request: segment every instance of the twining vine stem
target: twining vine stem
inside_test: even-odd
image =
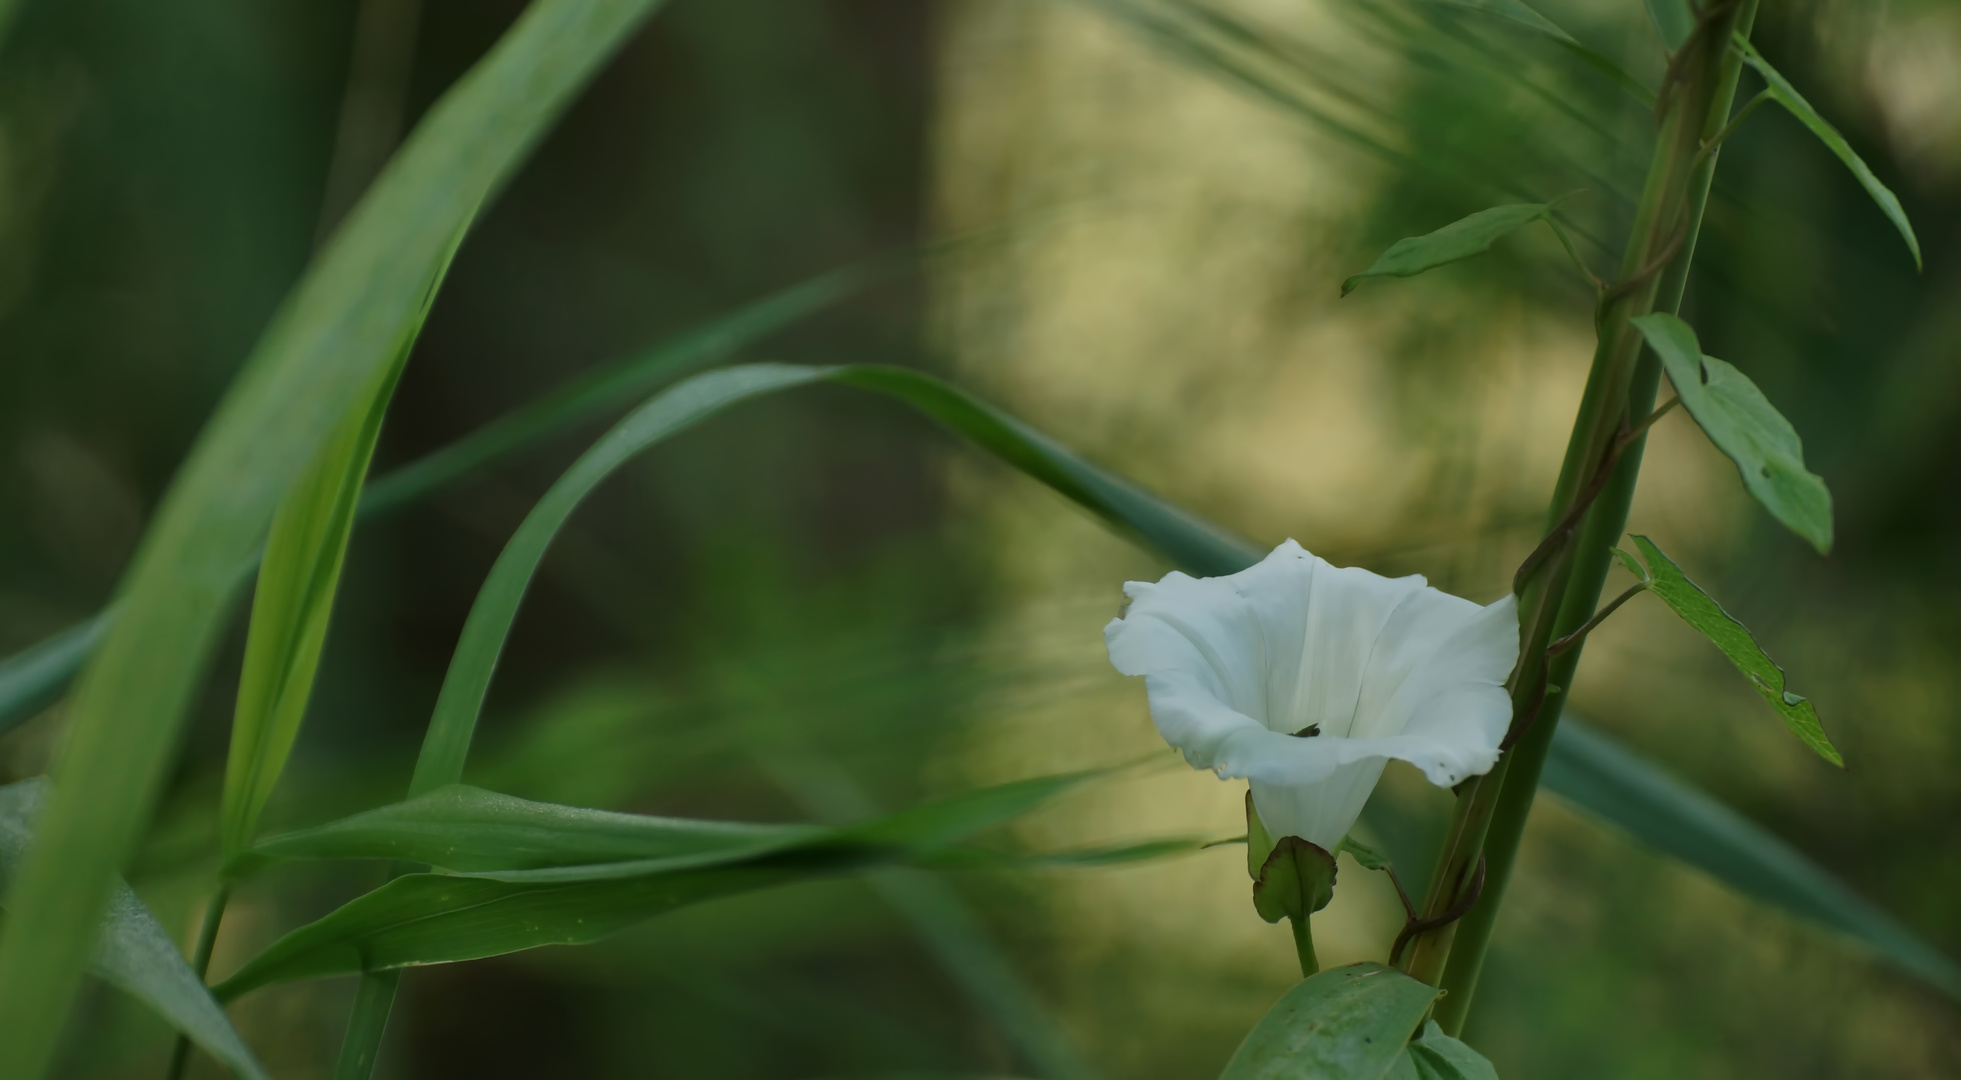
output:
[[[1565,694],[1581,654],[1583,637],[1553,656],[1548,646],[1570,637],[1594,617],[1611,558],[1609,550],[1624,529],[1648,426],[1668,409],[1652,411],[1661,368],[1627,320],[1654,311],[1679,309],[1723,135],[1727,135],[1741,63],[1732,38],[1748,39],[1759,0],[1715,0],[1698,11],[1695,30],[1672,57],[1657,101],[1658,139],[1623,257],[1620,281],[1602,292],[1596,316],[1597,348],[1548,516],[1551,527],[1514,582],[1520,598],[1522,654],[1508,684],[1515,710],[1507,751],[1490,773],[1459,785],[1457,805],[1422,912],[1427,921],[1467,905],[1464,917],[1416,934],[1401,967],[1447,991],[1434,1016],[1448,1034],[1461,1033]],[[1470,870],[1482,865],[1482,895],[1470,895]]]

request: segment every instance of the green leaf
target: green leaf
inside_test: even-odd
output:
[[[1430,0],[1444,6],[1472,10],[1498,18],[1545,36],[1616,83],[1644,106],[1652,108],[1656,100],[1654,92],[1603,53],[1586,45],[1537,11],[1519,0]]]
[[[32,718],[60,698],[78,671],[114,622],[117,609],[112,606],[0,662],[0,735]]]
[[[467,874],[409,874],[397,879],[282,937],[216,989],[224,1000],[269,983],[307,977],[474,959],[549,945],[586,943],[682,905],[759,888],[893,862],[926,861],[975,834],[1001,826],[1052,796],[1108,772],[1104,770],[1012,782],[842,828],[749,826],[650,819],[534,803],[467,789],[445,789],[446,797],[401,803],[383,828],[373,814],[359,815],[323,843],[324,828],[295,847],[337,857],[385,857],[405,849],[477,867]],[[559,863],[596,853],[623,854],[642,844],[658,852],[693,846],[691,852],[576,864]],[[446,833],[458,840],[453,853],[442,849]],[[483,868],[507,860],[513,868]],[[724,836],[736,842],[714,846]]]
[[[1647,571],[1633,555],[1618,547],[1611,547],[1610,551],[1628,572],[1643,582],[1650,580]]]
[[[1766,80],[1770,95],[1816,136],[1853,174],[1859,183],[1901,235],[1913,256],[1917,269],[1923,268],[1921,249],[1916,236],[1896,195],[1878,179],[1835,127],[1822,118],[1810,104],[1748,41],[1739,37],[1733,42],[1746,62]]]
[[[1367,279],[1382,277],[1408,277],[1488,251],[1493,242],[1524,226],[1547,218],[1556,201],[1545,203],[1510,204],[1479,211],[1426,235],[1402,239],[1395,243],[1366,270],[1344,280],[1341,291],[1345,297]]]
[[[1688,0],[1646,0],[1646,5],[1654,25],[1667,49],[1672,52],[1680,48],[1693,32],[1696,20]]]
[[[147,1005],[239,1077],[266,1080],[266,1075],[219,1006],[161,925],[131,889],[118,878],[101,918],[88,969]],[[0,897],[4,895],[33,842],[34,826],[51,785],[42,777],[0,787]]]
[[[1425,1022],[1423,1030],[1403,1051],[1412,1068],[1411,1075],[1418,1080],[1498,1080],[1497,1074],[1490,1062],[1459,1040],[1445,1034],[1435,1020]]]
[[[1632,538],[1646,559],[1652,576],[1650,590],[1693,627],[1721,650],[1801,741],[1831,763],[1843,767],[1843,759],[1827,738],[1810,701],[1786,690],[1784,673],[1760,647],[1748,630],[1695,584],[1648,538],[1637,535]]]
[[[40,840],[12,891],[13,913],[0,937],[0,1030],[0,1076],[38,1076],[44,1071],[72,999],[103,904],[172,763],[185,712],[222,627],[237,570],[253,554],[279,502],[392,359],[458,229],[513,171],[581,86],[656,6],[655,0],[537,0],[470,71],[434,105],[280,308],[167,492],[120,589],[123,611],[82,677],[73,701],[60,781],[42,822]]]
[[[821,828],[799,825],[757,825],[626,814],[534,802],[465,785],[450,785],[406,801],[361,813],[325,825],[276,836],[258,843],[229,869],[239,877],[274,862],[296,859],[373,858],[428,864],[454,871],[521,870],[632,860],[685,859],[702,855],[744,857],[830,834]]]
[[[392,395],[468,224],[459,231],[426,287],[423,305],[403,333],[392,362],[377,374],[364,400],[357,401],[316,460],[303,473],[274,514],[257,580],[232,727],[221,814],[221,852],[228,859],[250,846],[260,816],[277,783],[300,730],[324,643],[362,487]]]
[[[1345,852],[1351,855],[1359,865],[1366,869],[1380,871],[1390,869],[1391,861],[1387,855],[1355,839],[1352,835],[1344,837],[1338,846],[1337,853]]]
[[[1294,986],[1245,1038],[1221,1076],[1221,1080],[1377,1080],[1387,1074],[1440,991],[1393,969],[1372,962],[1323,971]]]
[[[1833,543],[1832,499],[1823,479],[1805,469],[1800,439],[1794,427],[1773,406],[1750,379],[1727,362],[1702,354],[1695,331],[1673,314],[1655,313],[1630,319],[1660,359],[1683,404],[1717,448],[1733,461],[1747,490],[1778,520],[1826,555]]]
[[[1541,779],[1543,788],[1586,813],[1658,851],[1702,871],[1738,893],[1854,938],[1896,967],[1961,1001],[1961,967],[1783,840],[1578,719],[1568,716],[1558,725]]]

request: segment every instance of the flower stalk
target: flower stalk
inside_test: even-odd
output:
[[[1522,645],[1519,663],[1507,685],[1515,708],[1507,752],[1494,769],[1459,786],[1457,806],[1422,913],[1426,925],[1463,906],[1466,914],[1418,935],[1405,959],[1404,970],[1447,991],[1434,1015],[1447,1034],[1461,1033],[1563,701],[1583,650],[1583,637],[1555,658],[1547,651],[1552,641],[1570,637],[1593,618],[1611,561],[1610,549],[1623,531],[1640,466],[1647,425],[1633,418],[1653,418],[1661,368],[1628,320],[1658,310],[1676,311],[1681,301],[1723,135],[1727,134],[1741,63],[1731,39],[1749,35],[1758,0],[1709,0],[1699,14],[1695,31],[1672,58],[1658,106],[1658,140],[1621,264],[1621,280],[1603,292],[1596,315],[1597,349],[1549,512],[1547,541],[1522,570],[1518,583]],[[1474,868],[1482,864],[1482,893],[1467,904]]]

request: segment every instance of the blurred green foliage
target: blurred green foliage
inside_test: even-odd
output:
[[[1769,4],[1755,39],[1900,196],[1927,250],[1920,275],[1854,179],[1790,117],[1765,110],[1727,146],[1686,309],[1708,350],[1742,366],[1794,425],[1837,498],[1835,554],[1823,563],[1764,514],[1742,514],[1735,542],[1696,551],[1691,573],[1752,627],[1827,717],[1848,771],[1795,766],[1712,651],[1703,677],[1633,695],[1604,676],[1575,690],[1587,715],[1775,830],[1950,952],[1961,953],[1961,786],[1957,446],[1961,408],[1961,130],[1940,110],[1912,112],[1911,60],[1936,84],[1961,48],[1961,4],[1923,0],[1875,17],[1827,3]],[[989,634],[996,590],[1012,578],[942,464],[951,441],[879,400],[825,389],[745,407],[622,471],[560,535],[525,603],[492,693],[470,781],[532,799],[756,821],[849,818],[958,786],[996,695],[1098,709],[1108,673],[1005,649]],[[516,16],[512,0],[314,0],[277,6],[23,0],[0,55],[0,651],[29,645],[103,604],[173,469],[277,302],[394,136]],[[380,469],[424,454],[595,365],[831,267],[926,240],[940,188],[943,71],[964,62],[936,29],[959,4],[677,0],[595,85],[465,244],[383,429]],[[946,895],[1006,957],[1009,987],[974,977],[875,879],[801,886],[676,913],[603,944],[410,973],[382,1068],[391,1077],[1060,1075],[1078,1057],[1108,1077],[1209,1076],[1282,988],[1267,974],[1162,957],[1150,936],[1087,960],[1068,940],[1084,924],[1050,874],[959,874]],[[1511,1077],[1946,1076],[1961,1066],[1951,1004],[1548,803],[1542,806],[1467,1038]],[[1367,211],[1285,266],[1325,293],[1377,251],[1486,206],[1573,191],[1578,248],[1599,273],[1611,264],[1646,154],[1647,113],[1624,90],[1554,42],[1454,6],[1385,1],[1333,10],[1400,73],[1379,84],[1284,21],[1293,8],[1245,5],[1251,45],[1181,2],[1155,22],[1109,21],[1121,46],[1193,64],[1164,19],[1257,61],[1248,105],[1298,119],[1335,167],[1374,174]],[[356,533],[313,708],[270,824],[311,824],[399,797],[465,611],[506,537],[595,426]],[[1412,440],[1478,376],[1468,342],[1510,305],[1571,309],[1587,292],[1546,237],[1428,276],[1440,316],[1395,322],[1392,361]],[[216,867],[218,798],[242,623],[198,710],[165,810],[129,876],[174,933],[189,934]],[[932,273],[880,289],[750,352],[756,359],[944,366],[926,330]],[[1485,506],[1482,531],[1459,529],[1447,491],[1407,531],[1440,542],[1327,554],[1472,592],[1486,553],[1526,551],[1541,503]],[[234,1015],[275,1076],[325,1076],[351,991],[344,979],[255,994]],[[161,1024],[112,992],[95,992],[71,1024],[64,1076],[159,1076],[169,1040]],[[375,882],[303,866],[242,891],[214,973]],[[1661,62],[1633,0],[1547,0],[1545,13],[1652,84]],[[60,739],[60,708],[0,740],[0,782],[43,772]],[[1020,1030],[1002,995],[1066,1001],[1053,1032]],[[1388,793],[1418,835],[1436,805],[1393,774]],[[1217,852],[1147,871],[1192,878],[1234,871]],[[1122,575],[1153,572],[1144,560],[1108,567],[1110,604]]]

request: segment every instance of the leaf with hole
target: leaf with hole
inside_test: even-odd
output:
[[[1651,579],[1648,588],[1691,626],[1718,647],[1801,741],[1832,764],[1843,766],[1843,759],[1824,733],[1811,701],[1787,690],[1784,673],[1760,647],[1750,632],[1680,570],[1648,537],[1636,535],[1632,539],[1646,560]]]
[[[89,971],[140,1000],[239,1077],[266,1080],[266,1075],[225,1014],[161,925],[138,896],[123,882],[117,879],[99,923],[98,935],[89,962]],[[0,787],[0,896],[4,896],[33,842],[34,827],[50,785],[44,777]]]
[[[1557,204],[1556,200],[1544,203],[1510,204],[1479,211],[1428,234],[1399,240],[1380,256],[1367,270],[1347,278],[1340,291],[1345,297],[1367,279],[1385,277],[1409,277],[1486,252],[1495,241],[1527,225],[1546,218]]]
[[[1900,234],[1913,256],[1917,270],[1923,267],[1920,245],[1899,199],[1872,171],[1836,128],[1824,119],[1802,95],[1747,41],[1739,37],[1733,42],[1745,61],[1765,79],[1771,96],[1819,139],[1851,171],[1858,182]]]
[[[1801,441],[1796,431],[1750,379],[1728,363],[1702,353],[1695,331],[1679,318],[1668,313],[1655,313],[1630,319],[1660,359],[1685,408],[1719,450],[1733,461],[1748,492],[1783,524],[1823,554],[1828,554],[1833,542],[1832,499],[1823,479],[1805,469]]]
[[[1291,1080],[1308,1077],[1336,1080],[1377,1080],[1389,1072],[1439,993],[1438,989],[1378,963],[1363,963],[1323,971],[1297,984],[1249,1031],[1223,1072],[1220,1080]]]

